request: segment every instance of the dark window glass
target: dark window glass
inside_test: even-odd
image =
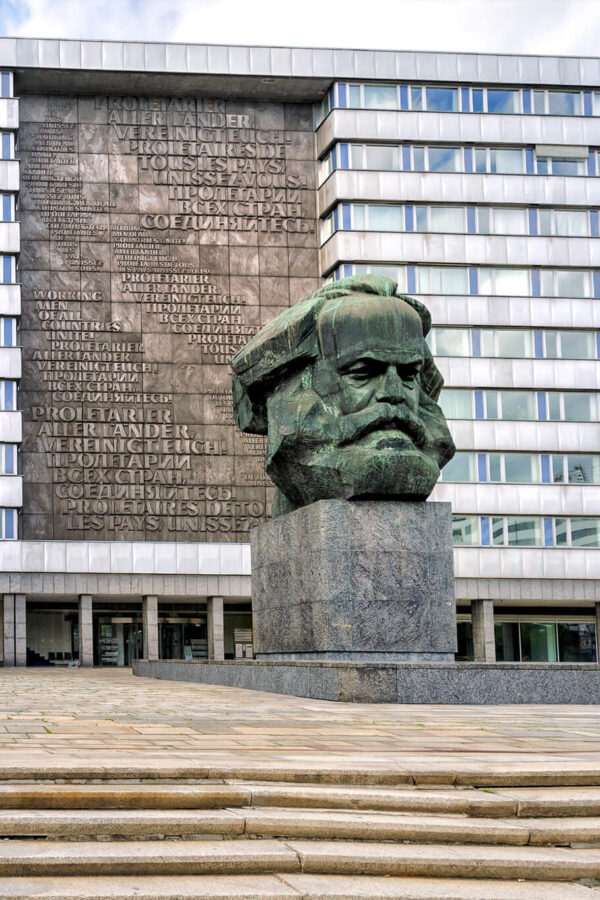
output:
[[[460,621],[457,624],[457,647],[456,660],[473,660],[474,653],[473,650],[472,627],[472,622]]]
[[[556,623],[530,623],[522,622],[520,626],[522,655],[522,662],[557,662]]]
[[[557,629],[558,633],[559,654],[561,662],[596,662],[596,636],[594,624],[588,623],[577,624],[573,623],[558,623]]]
[[[505,661],[509,662],[520,661],[519,636],[519,627],[517,622],[505,622],[501,623],[496,623],[494,627],[497,661]]]
[[[567,457],[568,477],[570,483],[586,483],[595,484],[600,483],[600,456],[571,455]]]

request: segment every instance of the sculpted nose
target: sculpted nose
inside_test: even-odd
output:
[[[376,395],[377,400],[383,402],[396,403],[401,402],[404,398],[404,384],[394,365],[390,365],[383,376]]]

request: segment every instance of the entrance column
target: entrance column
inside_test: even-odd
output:
[[[93,666],[93,629],[92,606],[92,596],[84,594],[79,596],[79,660],[81,666],[89,667]]]
[[[143,596],[143,658],[147,660],[158,660],[159,656],[158,651],[158,617],[157,596],[151,595]]]
[[[496,662],[493,601],[488,599],[471,600],[472,631],[473,635],[474,661],[485,662]]]
[[[3,663],[4,667],[11,667],[15,666],[15,598],[13,594],[3,594]]]
[[[217,660],[224,660],[224,602],[223,597],[207,597],[207,626],[208,648],[208,659]]]
[[[26,594],[14,594],[14,634],[15,656],[15,666],[27,666],[26,634]]]

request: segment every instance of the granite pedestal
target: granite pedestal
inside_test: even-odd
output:
[[[447,503],[364,500],[322,500],[275,519],[252,532],[253,627],[256,659],[266,661],[312,661],[373,663],[391,663],[415,661],[454,662],[456,640],[451,509]]]

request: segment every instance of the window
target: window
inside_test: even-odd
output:
[[[12,475],[17,474],[17,444],[0,444],[0,474],[7,475]]]
[[[417,270],[417,280],[416,289],[418,293],[429,294],[463,294],[468,293],[468,272],[467,268],[449,267],[419,266]]]
[[[487,88],[487,113],[516,113],[520,112],[520,92],[516,90],[496,89]]]
[[[525,269],[509,269],[482,267],[478,269],[479,281],[478,294],[485,295],[530,296],[530,286],[529,271]]]
[[[578,484],[588,483],[595,484],[600,484],[600,456],[584,455],[568,455],[566,458],[566,470],[569,483]],[[552,480],[558,481],[562,481],[565,469],[562,457],[553,457],[553,468],[557,459],[556,468],[557,474],[561,477],[556,477]]]
[[[534,454],[504,453],[504,460],[505,474],[504,481],[508,483],[538,483],[540,480],[539,458]]]
[[[0,98],[9,98],[13,96],[12,79],[12,74],[8,72],[0,72]]]
[[[573,331],[565,331],[561,332],[556,332],[560,342],[560,357],[564,359],[587,359],[595,357],[594,336],[591,332]]]
[[[538,517],[492,517],[492,540],[494,545],[507,545],[512,547],[523,546],[542,546],[542,520]]]
[[[487,160],[484,160],[484,168],[477,168],[477,171],[488,171],[492,174],[522,174],[524,170],[523,153],[522,149],[500,149],[493,148],[489,150],[489,168],[486,167]],[[486,155],[486,150],[478,150],[476,152],[476,161],[480,153]]]
[[[16,274],[15,259],[13,256],[4,256],[0,255],[0,283],[14,283]]]
[[[14,196],[10,194],[0,194],[0,221],[5,222],[10,222],[14,221]]]
[[[559,656],[560,662],[596,662],[596,637],[594,623],[577,623],[557,622]]]
[[[588,236],[590,233],[589,220],[589,214],[587,211],[565,210],[556,210],[540,209],[538,212],[538,226],[540,235],[573,236]]]
[[[564,158],[536,157],[536,174],[541,175],[560,175],[567,176],[586,175],[586,161],[582,159]]]
[[[521,658],[523,662],[557,662],[558,658],[556,638],[556,623],[526,622],[520,622]]]
[[[17,384],[15,381],[5,380],[0,380],[0,411],[14,411],[17,407]]]
[[[498,391],[501,407],[501,418],[511,420],[530,421],[535,420],[535,398],[533,392],[529,391],[521,391],[511,390],[511,391]]]
[[[460,148],[456,147],[430,147],[422,149],[427,150],[427,165],[426,170],[432,172],[457,172],[462,171],[462,156]],[[415,163],[415,169],[426,169],[424,165],[418,167]],[[417,150],[420,148],[413,148]]]
[[[522,330],[503,329],[495,331],[482,331],[483,356],[506,358],[532,358],[532,336],[530,331]]]
[[[570,297],[576,298],[592,296],[591,272],[583,270],[567,269],[569,270],[541,270],[541,294],[545,296]]]
[[[472,483],[476,481],[476,459],[474,453],[462,452],[457,452],[453,458],[445,465],[442,471],[442,478],[444,482],[465,482]]]
[[[13,509],[0,509],[0,540],[17,540],[17,510]]]
[[[568,116],[581,115],[581,96],[580,92],[549,91],[547,95],[548,105],[548,113],[551,115]]]
[[[404,231],[404,208],[400,206],[386,206],[368,205],[368,225],[369,229],[379,231]]]
[[[452,522],[453,528],[453,542],[455,546],[471,546],[479,544],[479,524],[477,516],[453,516]]]
[[[443,356],[452,356],[463,357],[471,355],[470,337],[468,329],[448,328],[434,328],[430,333],[432,338],[434,355]]]
[[[0,347],[13,347],[17,345],[17,330],[16,326],[17,322],[16,318],[2,317],[0,319]]]
[[[416,231],[427,231],[447,233],[466,233],[466,211],[464,207],[450,206],[418,206],[415,208],[416,216]]]
[[[516,622],[496,622],[494,626],[496,650],[496,657],[497,661],[520,661],[520,647],[519,624]]]
[[[473,406],[472,391],[464,389],[453,389],[443,389],[439,401],[439,403],[445,415],[448,419],[473,419]]]
[[[399,109],[397,85],[371,84],[366,84],[364,87],[364,107],[374,109]]]
[[[571,530],[571,547],[596,548],[600,547],[600,520],[591,518],[571,518],[570,522]]]
[[[427,111],[458,111],[458,88],[434,87],[428,87],[425,89],[426,107]]]
[[[2,132],[0,135],[0,159],[12,159],[14,156],[14,138],[11,132]]]
[[[364,154],[360,152],[360,145],[352,145],[352,168],[362,168],[370,170],[388,170],[392,171],[401,169],[400,147],[381,145],[366,145],[364,148]]]

